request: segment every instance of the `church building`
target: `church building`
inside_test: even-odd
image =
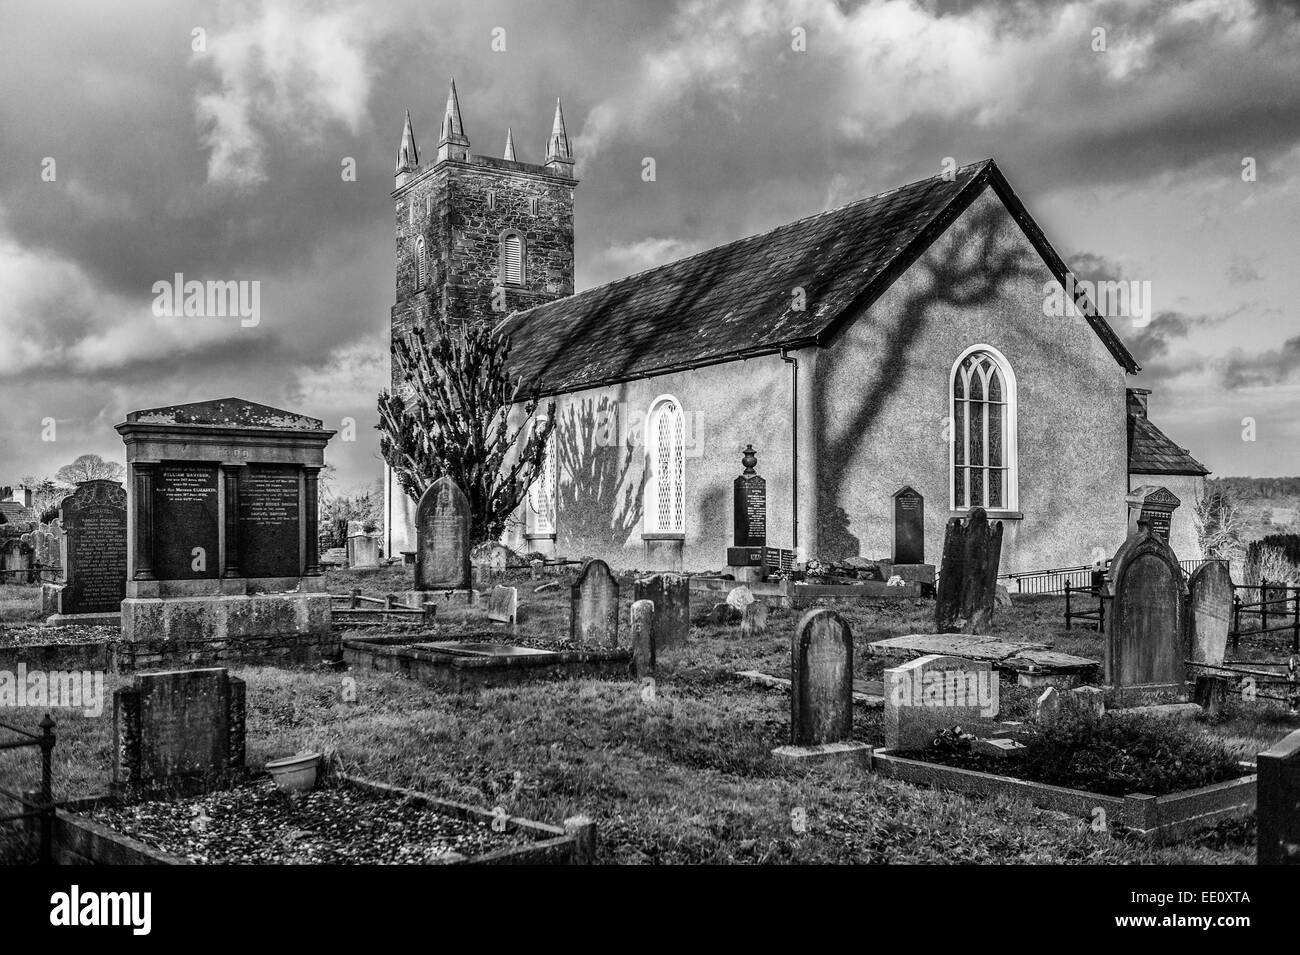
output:
[[[894,544],[895,496],[910,487],[922,500],[924,561],[938,563],[946,520],[979,505],[1004,524],[1002,573],[1089,564],[1112,555],[1127,533],[1126,495],[1137,487],[1166,486],[1183,502],[1173,515],[1170,543],[1182,560],[1201,557],[1191,517],[1208,472],[1147,417],[1148,391],[1126,385],[1140,368],[1110,324],[1076,291],[1078,310],[1059,318],[1044,307],[1047,290],[1066,285],[1067,268],[992,160],[975,163],[574,294],[574,162],[559,101],[542,165],[519,161],[509,132],[501,159],[471,154],[453,82],[435,156],[421,164],[409,113],[398,154],[395,189],[397,270],[392,336],[436,322],[490,322],[511,339],[514,370],[558,407],[544,465],[505,540],[515,550],[572,558],[598,557],[622,569],[706,571],[724,568],[733,536],[733,483],[751,446],[766,484],[766,544],[806,559],[889,558]],[[385,542],[388,554],[414,549],[414,505],[388,475]]]

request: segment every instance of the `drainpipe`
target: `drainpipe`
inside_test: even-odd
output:
[[[791,467],[792,493],[792,549],[797,552],[799,539],[798,449],[799,445],[798,428],[798,359],[788,355],[786,347],[780,350],[780,360],[791,365],[791,405],[792,463]]]

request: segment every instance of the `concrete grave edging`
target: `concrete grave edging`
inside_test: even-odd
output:
[[[1121,797],[1096,794],[1086,791],[912,759],[888,749],[875,749],[872,754],[872,771],[887,778],[985,797],[1002,795],[1023,798],[1039,808],[1060,811],[1089,820],[1097,806],[1105,810],[1109,826],[1119,825],[1146,839],[1162,843],[1215,825],[1224,820],[1248,815],[1255,810],[1257,774],[1163,796],[1132,794]],[[1253,764],[1241,763],[1242,767],[1254,770]]]

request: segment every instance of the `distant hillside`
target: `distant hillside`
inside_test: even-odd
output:
[[[1234,497],[1238,505],[1242,526],[1241,539],[1245,544],[1273,533],[1300,533],[1300,477],[1225,477],[1207,479],[1207,492],[1226,491]]]

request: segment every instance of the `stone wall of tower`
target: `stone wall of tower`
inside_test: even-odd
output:
[[[574,179],[555,175],[544,166],[471,155],[467,161],[445,161],[420,168],[396,192],[396,301],[391,313],[394,339],[418,326],[429,327],[434,321],[497,323],[509,313],[572,294],[574,270]],[[524,282],[520,285],[502,285],[501,260],[502,235],[514,230],[524,241]],[[425,289],[416,288],[416,249],[419,235],[425,238],[429,276]],[[494,290],[503,288],[504,309],[494,309]]]

